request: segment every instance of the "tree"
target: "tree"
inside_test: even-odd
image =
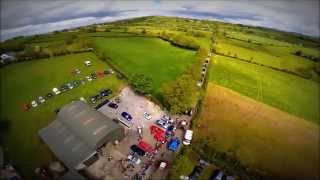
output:
[[[167,84],[164,84],[161,90],[165,104],[166,104],[171,112],[175,114],[184,112],[194,105],[197,98],[197,94],[196,83],[195,81],[190,74],[184,74],[175,81]]]
[[[134,74],[129,80],[130,83],[136,92],[140,94],[149,94],[151,92],[152,88],[152,79],[142,74]]]

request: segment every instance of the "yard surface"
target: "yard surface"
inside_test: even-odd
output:
[[[210,73],[210,80],[219,85],[229,88],[247,96],[295,115],[318,124],[320,123],[320,104],[319,99],[320,93],[319,83],[286,73],[274,70],[249,63],[222,56],[214,56],[212,63],[212,67]]]
[[[23,62],[9,65],[0,69],[1,85],[1,110],[0,114],[1,120],[7,119],[10,123],[10,127],[8,132],[4,139],[4,146],[5,152],[9,159],[13,161],[21,169],[23,174],[29,176],[33,174],[35,168],[50,160],[52,156],[46,145],[42,143],[38,136],[38,130],[46,126],[49,122],[55,118],[54,110],[61,107],[69,102],[73,100],[78,100],[80,96],[87,98],[92,95],[95,95],[100,90],[104,88],[109,88],[113,90],[114,94],[123,86],[123,82],[119,81],[114,75],[106,76],[80,86],[76,88],[56,96],[28,112],[23,112],[22,107],[23,103],[30,102],[39,96],[43,96],[47,93],[51,91],[53,87],[58,87],[62,84],[72,80],[83,78],[93,72],[108,69],[107,64],[99,60],[93,53],[83,53],[79,54],[63,56],[47,59],[36,60],[28,62]],[[81,69],[81,74],[72,76],[71,71],[76,68]],[[92,66],[86,68],[83,62],[88,59],[92,61]]]
[[[186,70],[192,63],[195,58],[195,51],[187,50],[173,46],[169,43],[160,39],[144,37],[110,37],[106,38],[97,38],[95,42],[99,48],[100,48],[111,58],[111,62],[123,72],[130,77],[132,75],[136,73],[143,74],[152,79],[153,81],[153,94],[158,95],[159,93],[159,89],[163,83],[169,82],[174,80]]]
[[[195,139],[208,137],[208,145],[225,152],[234,151],[238,159],[243,163],[251,167],[262,169],[273,174],[282,179],[293,179],[303,177],[306,179],[317,179],[319,176],[318,172],[319,168],[319,127],[315,124],[254,100],[228,89],[209,82],[203,110],[199,121],[199,125],[195,133]]]

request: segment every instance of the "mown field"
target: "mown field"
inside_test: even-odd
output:
[[[56,87],[71,80],[79,79],[88,75],[93,72],[108,69],[108,65],[99,59],[92,53],[83,53],[79,54],[62,56],[48,59],[44,59],[27,62],[23,62],[9,65],[0,69],[1,87],[1,102],[0,119],[9,121],[9,128],[6,134],[2,138],[6,156],[16,164],[18,168],[22,170],[22,174],[27,175],[29,179],[33,173],[35,168],[50,160],[52,156],[46,145],[41,142],[38,136],[38,130],[42,128],[55,118],[54,110],[61,107],[69,102],[73,100],[78,100],[80,96],[87,98],[96,93],[103,88],[111,88],[115,93],[123,86],[123,82],[118,80],[114,75],[105,77],[98,79],[54,97],[43,104],[27,112],[22,111],[22,105],[26,102],[30,102],[40,95],[44,96],[47,93],[51,91],[53,87]],[[83,61],[89,59],[93,62],[91,67],[84,67]],[[71,71],[76,68],[81,69],[81,74],[72,76]]]
[[[152,89],[154,95],[158,95],[162,84],[168,82],[175,80],[180,75],[190,66],[195,58],[195,51],[182,49],[171,45],[167,42],[157,38],[139,37],[110,37],[106,38],[99,38],[95,39],[96,46],[104,52],[111,58],[111,62],[129,77],[136,73],[145,75],[153,80]]]
[[[226,35],[223,36],[219,36],[216,46],[215,46],[217,53],[222,54],[261,65],[273,68],[298,75],[298,76],[320,82],[319,73],[315,73],[319,70],[320,62],[314,61],[294,54],[299,51],[303,54],[312,56],[320,58],[319,47],[312,47],[302,46],[299,42],[291,43],[261,36],[257,35],[234,31],[225,31]]]
[[[229,88],[247,96],[295,115],[318,124],[320,123],[320,104],[319,99],[320,93],[319,83],[301,78],[297,76],[286,73],[273,70],[269,68],[256,65],[236,60],[232,58],[217,55],[213,59],[212,67],[210,73],[210,80],[219,85]]]
[[[249,168],[258,169],[271,174],[279,179],[318,179],[319,161],[319,126],[315,124],[254,100],[224,87],[209,83],[203,110],[199,120],[198,127],[195,131],[195,135],[194,142],[205,139],[207,147],[235,156],[244,164]],[[209,149],[203,150],[203,148],[199,150],[209,153]]]

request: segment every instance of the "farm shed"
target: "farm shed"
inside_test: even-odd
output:
[[[99,112],[94,110],[85,103],[81,101],[75,101],[61,108],[61,109],[57,115],[56,119],[46,127],[39,131],[39,135],[41,138],[49,147],[57,157],[62,162],[70,169],[80,170],[93,163],[98,158],[97,155],[96,150],[103,145],[109,142],[112,142],[116,140],[121,141],[124,137],[124,128]]]

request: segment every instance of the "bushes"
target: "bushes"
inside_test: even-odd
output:
[[[192,146],[195,151],[204,159],[214,164],[224,170],[228,174],[236,174],[242,179],[273,179],[270,175],[265,172],[261,171],[257,169],[252,169],[246,166],[240,162],[236,156],[236,154],[234,151],[230,150],[227,152],[223,152],[218,150],[214,148],[214,145],[210,144],[209,146],[210,138],[212,137],[208,137],[204,138],[199,138],[194,140]]]
[[[200,45],[200,44],[196,39],[192,37],[186,36],[180,33],[176,33],[163,31],[157,36],[160,38],[164,40],[168,41],[174,45],[185,48],[190,49],[196,50],[199,49]]]
[[[152,89],[152,79],[145,76],[146,75],[140,74],[134,74],[129,80],[130,84],[132,85],[135,91],[136,92],[143,95],[147,94],[151,94],[150,93]]]
[[[163,85],[161,90],[163,97],[165,105],[168,107],[171,112],[175,114],[182,113],[193,107],[197,99],[198,93],[196,87],[196,82],[190,74],[184,74],[175,81],[170,83],[165,84]]]

